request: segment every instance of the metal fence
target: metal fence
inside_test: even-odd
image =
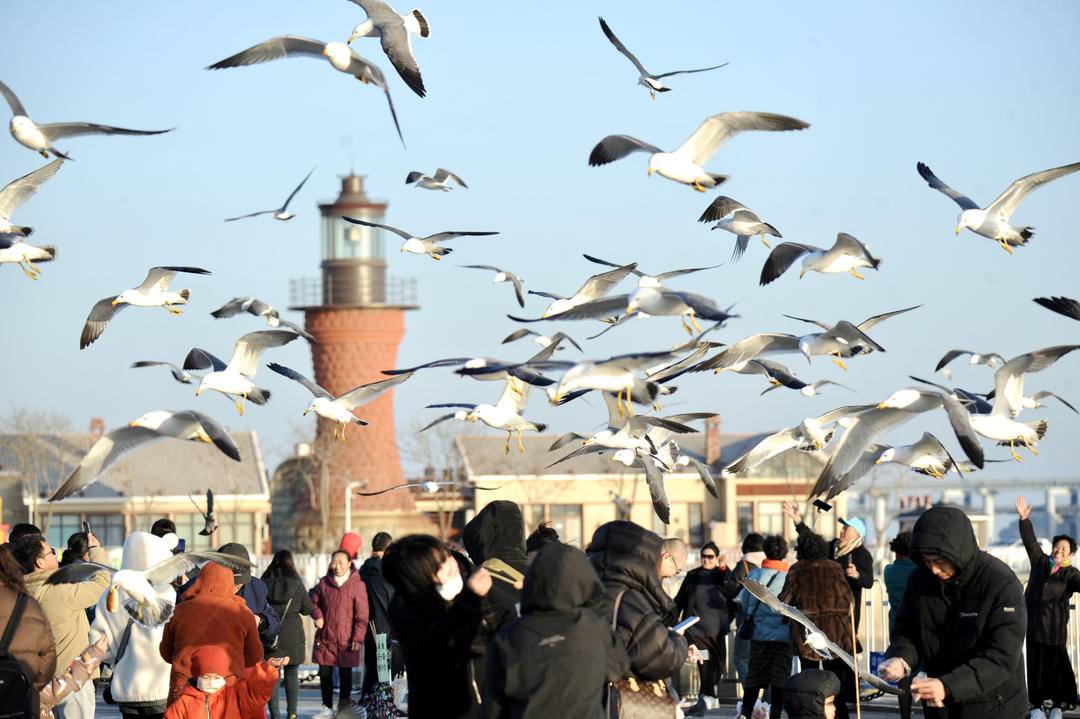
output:
[[[352,278],[347,287],[335,288],[332,281],[332,277],[328,277],[325,285],[322,277],[294,278],[290,280],[289,307],[312,307],[328,305],[349,305],[355,303],[355,298],[378,297],[382,298],[380,304],[399,306],[412,306],[418,303],[418,284],[416,278],[391,276],[384,278]]]

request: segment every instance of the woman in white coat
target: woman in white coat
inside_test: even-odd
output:
[[[103,594],[98,604],[94,622],[91,628],[91,642],[106,633],[108,640],[104,661],[113,667],[113,674],[106,692],[125,719],[137,717],[144,719],[162,717],[165,711],[169,687],[170,665],[162,659],[159,649],[165,624],[153,629],[132,620],[126,611],[109,612],[105,606],[106,598]],[[121,569],[144,570],[170,557],[178,542],[177,536],[171,533],[161,537],[135,530],[124,542]],[[175,590],[169,583],[154,586],[157,596],[174,604],[176,600]]]

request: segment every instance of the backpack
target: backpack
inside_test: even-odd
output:
[[[0,719],[34,717],[39,715],[39,696],[26,672],[25,667],[10,653],[10,645],[23,614],[28,599],[27,595],[18,592],[15,604],[0,642]]]

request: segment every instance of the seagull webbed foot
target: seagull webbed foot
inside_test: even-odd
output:
[[[850,274],[857,279],[861,280],[865,280],[865,277],[859,273],[857,269],[853,268],[850,270]]]
[[[1002,249],[1008,253],[1008,254],[1012,255],[1014,251],[1013,250],[1006,239],[1002,238],[998,238],[998,242]]]
[[[1018,462],[1022,462],[1022,458],[1020,456],[1016,451],[1014,442],[1010,441],[1010,449],[1013,459]]]
[[[834,355],[832,360],[834,364],[846,372],[847,370],[846,364],[844,362],[842,357],[838,354]]]
[[[698,180],[693,181],[693,186],[695,190],[702,193],[706,192],[706,188],[702,186]]]

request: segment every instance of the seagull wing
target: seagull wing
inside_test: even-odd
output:
[[[706,371],[712,369],[723,369],[739,365],[764,354],[788,352],[798,352],[799,338],[793,335],[778,333],[759,333],[745,338],[692,368],[692,372]]]
[[[591,151],[588,161],[589,166],[600,166],[623,158],[634,152],[645,152],[651,154],[662,152],[658,147],[628,135],[609,135],[601,140]]]
[[[1060,345],[1046,348],[1020,355],[1011,359],[995,372],[995,396],[993,414],[1008,413],[1015,417],[1022,409],[1024,378],[1025,374],[1041,371],[1049,367],[1066,354],[1080,348],[1080,345]]]
[[[629,301],[629,295],[622,294],[609,297],[602,297],[577,305],[557,314],[551,315],[543,319],[552,320],[567,320],[600,319],[624,315]]]
[[[528,336],[538,336],[538,333],[528,328],[523,328],[513,332],[502,340],[500,344],[505,344],[514,342]]]
[[[239,447],[222,424],[208,415],[192,410],[173,412],[173,418],[180,423],[187,423],[194,431],[188,431],[182,434],[165,431],[168,425],[164,425],[158,432],[181,439],[190,439],[198,437],[197,430],[201,430],[220,451],[234,461],[241,461]]]
[[[641,74],[648,74],[648,72],[636,57],[625,46],[617,37],[610,28],[604,19],[600,16],[599,22],[603,32],[608,39],[620,53],[624,55],[636,68]]]
[[[290,194],[285,201],[281,208],[282,212],[286,209],[294,197],[309,179],[315,168],[313,167],[309,172]]]
[[[663,473],[656,465],[651,456],[637,457],[637,463],[644,469],[646,481],[650,494],[654,511],[664,524],[670,524],[670,504],[665,490]]]
[[[1063,398],[1060,396],[1052,392],[1043,390],[1036,393],[1031,397],[1037,401],[1042,399],[1051,398],[1057,399],[1061,403],[1076,413],[1080,414],[1080,410],[1079,410]]]
[[[760,442],[745,454],[725,468],[728,473],[737,474],[748,470],[782,453],[801,444],[792,429],[786,429],[769,436]]]
[[[874,265],[878,260],[872,256],[867,246],[852,235],[843,232],[838,233],[834,248],[842,250],[846,254],[858,257],[862,257]]]
[[[462,187],[468,189],[467,185],[460,176],[443,168],[437,168],[435,173],[433,179],[441,183],[445,183],[448,179],[452,179]]]
[[[654,76],[659,79],[680,74],[689,74],[709,71],[721,68],[729,64],[725,62],[720,65],[707,67],[703,68],[672,71],[660,74]]]
[[[637,269],[637,263],[631,263],[611,270],[593,275],[571,296],[576,299],[594,300],[604,296],[629,274]]]
[[[870,317],[862,322],[857,327],[860,331],[864,332],[868,331],[876,325],[881,322],[892,317],[912,311],[921,307],[922,304],[884,313]]]
[[[148,292],[154,289],[161,291],[167,290],[170,284],[177,273],[185,273],[207,275],[212,274],[207,270],[197,267],[177,266],[159,266],[150,269],[146,277],[137,289],[142,292]]]
[[[1080,320],[1080,302],[1071,298],[1063,297],[1036,298],[1032,300],[1045,308],[1073,319]]]
[[[277,373],[299,383],[309,390],[316,397],[321,397],[332,400],[334,399],[330,393],[315,382],[298,372],[286,366],[276,363],[268,363],[267,367]],[[402,375],[402,377],[407,378],[412,375]]]
[[[1013,182],[987,209],[987,214],[995,214],[1003,221],[1007,221],[1011,215],[1026,197],[1030,193],[1042,185],[1064,176],[1080,170],[1080,162],[1071,164],[1034,173],[1021,178]]]
[[[944,354],[938,362],[934,369],[935,373],[939,371],[950,363],[955,359],[962,356],[974,354],[970,351],[959,349],[953,349]]]
[[[715,498],[719,498],[718,488],[709,466],[696,457],[685,455],[698,474],[709,493]]]
[[[33,196],[44,183],[54,176],[64,161],[58,158],[44,166],[8,183],[0,192],[0,218],[10,218],[15,210]]]
[[[422,238],[424,241],[428,241],[438,243],[461,237],[478,236],[490,236],[500,234],[496,231],[444,231]]]
[[[112,304],[117,296],[113,295],[100,300],[94,305],[89,313],[81,333],[80,342],[80,349],[84,349],[98,339],[104,331],[109,321],[119,312],[125,308],[127,304]]]
[[[230,554],[219,552],[218,551],[187,551],[174,555],[151,566],[143,572],[144,576],[151,585],[167,584],[179,577],[186,574],[191,574],[209,562],[213,562],[233,571],[237,571],[254,566],[251,562]]]
[[[915,444],[913,449],[932,454],[936,456],[944,456],[962,477],[965,473],[960,464],[955,459],[941,441],[934,434],[925,431],[920,438]]]
[[[253,304],[258,301],[251,297],[235,297],[210,313],[212,317],[219,319],[232,317],[242,312],[249,311],[257,316],[262,314],[251,309]],[[270,306],[260,303],[268,307]]]
[[[687,157],[699,166],[704,165],[727,140],[737,134],[748,131],[770,131],[801,130],[810,126],[806,123],[794,118],[771,113],[749,112],[725,112],[708,117],[675,153]]]
[[[954,201],[964,210],[975,209],[979,209],[978,205],[968,197],[958,192],[947,185],[942,181],[932,172],[928,166],[921,162],[917,163],[917,170],[920,175],[929,185],[933,189],[937,190]]]
[[[610,448],[595,444],[591,444],[578,448],[562,457],[546,467],[547,468],[553,467],[561,463],[577,457],[595,453],[601,453],[609,451],[613,451]]]
[[[183,369],[188,370],[203,370],[212,368],[216,372],[224,371],[227,367],[226,363],[214,355],[204,350],[197,348],[193,348],[185,358],[183,365]]]
[[[205,69],[220,69],[253,65],[289,57],[304,56],[322,58],[325,46],[324,42],[298,36],[277,36],[235,54],[209,66]]]
[[[2,95],[11,109],[13,115],[19,115],[28,116],[26,109],[13,91],[4,83],[0,80],[0,95]]]
[[[339,396],[335,401],[350,411],[362,405],[369,403],[388,391],[412,377],[412,373],[405,373],[386,379],[359,386]]]
[[[291,321],[278,318],[278,325],[296,333],[310,342],[314,344],[319,344],[318,339],[308,332],[302,327]]]
[[[765,587],[755,580],[744,576],[739,578],[740,584],[756,599],[774,612],[793,620],[807,629],[813,632],[821,633],[814,623],[798,609],[782,602]]]
[[[395,375],[415,372],[420,369],[456,366],[464,364],[472,359],[468,357],[461,357],[457,358],[450,358],[437,360],[408,368],[381,371],[384,375]]]
[[[265,211],[260,211],[252,213],[245,214],[240,216],[236,216],[228,218],[225,218],[224,222],[231,222],[243,219],[264,215],[270,214],[274,214],[279,210],[267,210]]]
[[[426,92],[420,70],[412,49],[409,35],[400,16],[391,11],[398,22],[390,24],[380,24],[380,37],[383,50],[405,84],[419,96],[424,97]]]
[[[794,262],[805,254],[822,250],[818,247],[799,243],[786,242],[775,245],[766,260],[761,272],[760,281],[761,286],[767,285],[777,279],[789,269]]]
[[[391,487],[375,491],[367,492],[354,491],[354,494],[358,496],[376,496],[395,490],[412,486],[415,484],[411,482],[405,482],[400,484],[392,486]],[[448,415],[448,417],[453,417],[453,415]]]
[[[64,482],[49,499],[50,502],[62,500],[95,482],[98,477],[124,456],[144,444],[161,439],[164,436],[157,432],[143,427],[123,427],[107,433],[99,438]]]
[[[878,436],[912,418],[916,413],[896,408],[875,408],[857,414],[844,432],[835,449],[819,476],[816,483],[809,496],[814,497],[825,495],[834,496],[844,489],[836,490],[842,479],[855,465],[866,451],[876,440]]]
[[[139,368],[157,366],[164,366],[170,368],[170,371],[175,380],[184,384],[190,384],[192,380],[191,376],[184,372],[181,368],[170,362],[160,361],[136,361],[130,366],[133,368]]]
[[[164,134],[170,132],[175,128],[148,131],[123,128],[92,123],[78,122],[80,123],[58,123],[38,125],[38,128],[50,142],[69,137],[89,135],[136,135],[143,136]]]
[[[387,225],[381,224],[344,216],[341,217],[348,222],[359,225],[378,228],[387,230],[407,240],[411,238],[410,234],[400,229]]]
[[[88,561],[82,561],[62,566],[53,572],[46,578],[45,583],[49,585],[82,583],[90,580],[102,572],[113,574],[116,570],[109,566]]]
[[[248,333],[240,337],[235,344],[233,354],[228,364],[228,368],[249,378],[255,376],[261,354],[266,349],[282,346],[298,338],[297,333],[281,330],[262,330]]]
[[[662,282],[680,276],[694,273],[705,270],[714,269],[723,265],[723,263],[711,266],[679,269],[656,274],[655,277]]]
[[[454,419],[456,416],[456,412],[454,413],[444,414],[429,423],[419,430],[418,433],[423,432],[445,421]]]
[[[700,222],[716,222],[733,213],[740,210],[750,213],[754,218],[758,218],[754,213],[740,203],[729,197],[721,196],[715,199],[707,206],[698,220]]]

